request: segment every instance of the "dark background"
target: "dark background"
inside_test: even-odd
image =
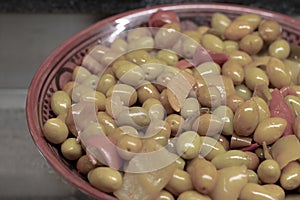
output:
[[[181,0],[101,0],[34,0],[0,0],[0,12],[5,13],[74,13],[97,14],[104,16],[108,16],[114,14],[138,8],[148,7],[154,5],[188,2],[207,2],[230,3],[237,4],[266,9],[283,13],[283,14],[294,15],[300,13],[300,1],[298,0],[230,0],[226,1],[218,0],[213,1],[211,0],[206,1],[196,0],[191,0],[187,1]]]

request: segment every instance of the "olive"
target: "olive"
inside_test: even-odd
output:
[[[254,141],[261,145],[262,145],[263,142],[266,142],[267,145],[269,145],[273,143],[279,139],[282,135],[287,125],[287,121],[285,119],[277,117],[270,117],[272,118],[268,118],[259,123],[254,133],[253,137]]]
[[[300,65],[299,63],[293,60],[288,59],[284,59],[283,61],[284,65],[288,68],[291,74],[291,85],[298,85],[300,82],[298,82],[298,81],[300,77],[299,75],[300,69],[299,67]]]
[[[228,139],[221,134],[221,136],[220,134],[217,141],[223,146],[223,148],[227,151],[228,151],[230,147]]]
[[[180,157],[178,157],[175,161],[176,165],[178,169],[184,170],[185,168],[186,163],[184,159]]]
[[[166,191],[167,190],[176,196],[186,191],[192,190],[193,189],[193,185],[191,179],[191,177],[186,171],[176,168],[171,178],[165,187]]]
[[[110,74],[103,74],[100,78],[96,88],[96,90],[103,93],[104,94],[106,94],[109,89],[110,88],[116,84],[116,80],[114,76]]]
[[[211,20],[211,27],[217,31],[218,32],[222,34],[223,34],[225,30],[229,25],[231,22],[231,20],[225,15],[221,13],[214,13]]]
[[[87,175],[89,171],[90,171],[96,167],[96,166],[92,164],[92,163],[87,155],[84,155],[80,157],[77,162],[76,165],[77,170],[81,173],[85,175]]]
[[[247,100],[251,98],[252,96],[252,92],[246,85],[243,84],[235,86],[235,94],[244,99],[245,100]]]
[[[247,169],[246,174],[247,172],[248,182],[249,183],[256,183],[257,184],[259,182],[258,177],[255,171],[251,170],[252,169]]]
[[[285,97],[285,101],[294,115],[295,117],[296,115],[296,117],[300,115],[300,98],[297,96],[292,95],[288,95]]]
[[[299,140],[300,138],[300,116],[297,116],[295,119],[293,126],[293,131],[295,135],[296,135]]]
[[[252,134],[256,128],[259,122],[258,108],[254,100],[250,99],[251,100],[246,101],[239,106],[236,111],[233,120],[233,128],[237,135],[244,136],[248,136]]]
[[[147,111],[142,107],[136,106],[132,106],[134,107],[129,107],[129,109],[125,109],[120,112],[116,119],[116,123],[120,126],[127,125],[132,126],[138,129],[141,128],[148,126],[150,122],[150,118]]]
[[[91,75],[91,73],[85,68],[81,66],[76,66],[73,71],[72,76],[72,80],[77,83],[82,83],[87,77]]]
[[[252,62],[252,57],[247,53],[243,51],[237,50],[235,51],[233,51],[229,53],[229,59],[227,60],[232,60],[242,65],[243,66],[244,66]]]
[[[157,119],[164,119],[166,115],[166,113],[165,109],[159,100],[155,98],[147,98],[149,99],[145,100],[142,106],[144,108],[148,111],[150,119],[152,120]]]
[[[136,40],[132,41],[133,42],[128,43],[128,51],[137,50],[145,50],[149,51],[153,49],[154,47],[154,39],[152,37],[148,36],[143,36],[145,37],[141,37]]]
[[[94,90],[95,90],[97,86],[99,81],[99,77],[93,74],[89,75],[82,83],[82,85],[83,85],[87,86],[93,89]]]
[[[282,172],[280,178],[280,183],[282,187],[286,190],[292,190],[297,189],[300,185],[300,163],[297,161],[292,161],[286,166],[282,169]]]
[[[128,126],[124,125],[126,126],[121,126],[117,128],[116,128],[108,135],[111,140],[117,143],[124,135],[130,135],[134,137],[138,137],[139,135],[137,130],[131,126]]]
[[[160,191],[158,197],[154,200],[175,200],[172,194],[169,192],[165,190],[162,190]]]
[[[226,62],[225,62],[222,67],[222,74],[231,78],[234,84],[235,85],[239,85],[243,82],[245,77],[244,70],[242,65],[234,61],[230,60]]]
[[[259,164],[257,171],[258,176],[260,180],[264,183],[275,183],[279,180],[281,172],[279,165],[275,160],[265,160]]]
[[[254,183],[247,183],[242,189],[239,196],[239,199],[248,200],[254,200],[252,199],[259,200],[274,200],[278,198],[273,197],[273,194],[268,190],[262,186],[258,184]]]
[[[278,185],[274,184],[265,184],[261,186],[263,187],[263,188],[270,192],[275,199],[281,200],[285,200],[285,192],[283,188]]]
[[[102,191],[107,192],[113,192],[121,188],[122,184],[122,176],[120,172],[112,168],[106,167],[97,167],[89,172],[87,178],[88,176],[89,183],[94,187]]]
[[[146,63],[142,64],[141,67],[143,70],[145,74],[145,79],[149,81],[153,81],[154,80],[163,72],[165,65],[163,62],[163,61],[156,59],[153,59],[146,61]]]
[[[136,28],[129,31],[128,30],[127,38],[127,42],[130,43],[137,40],[138,39],[142,37],[149,36],[151,36],[151,32],[150,32],[149,28],[145,27],[139,27],[141,28]]]
[[[159,91],[157,89],[154,85],[150,83],[145,83],[147,84],[144,84],[137,89],[137,93],[139,102],[143,104],[147,99],[152,98],[159,99],[160,95]]]
[[[227,106],[224,106],[222,105],[218,107],[211,113],[219,117],[223,123],[222,134],[225,135],[232,135],[233,133],[233,119],[234,115],[231,109]]]
[[[231,95],[229,95],[226,100],[226,104],[229,108],[230,107],[233,112],[236,112],[237,109],[240,105],[241,104],[244,102],[244,98],[241,97],[235,94]]]
[[[199,114],[200,112],[200,105],[197,99],[192,97],[188,98],[184,101],[184,102],[181,108],[180,113],[183,118],[186,119],[196,114]]]
[[[209,194],[214,188],[216,184],[217,180],[217,170],[215,166],[210,162],[202,158],[196,157],[198,158],[193,158],[196,160],[193,160],[194,164],[193,168],[188,171],[188,172],[191,176],[192,182],[196,190],[202,194]]]
[[[159,50],[156,55],[157,58],[166,62],[167,64],[172,66],[173,65],[178,62],[178,57],[176,53],[170,50],[164,49],[160,50]]]
[[[220,92],[216,86],[200,85],[196,87],[196,95],[198,100],[202,106],[212,107],[216,107],[220,105],[221,103],[221,96]]]
[[[177,54],[182,54],[184,58],[189,58],[189,59],[193,58],[194,55],[198,46],[199,46],[199,42],[200,38],[195,38],[198,40],[196,40],[191,37],[184,37],[182,40],[182,53],[177,52],[177,50],[175,50]]]
[[[85,136],[88,135],[92,135],[99,134],[106,135],[106,131],[104,125],[97,122],[92,122],[88,124],[86,128],[84,128],[84,129],[81,133],[85,135]]]
[[[159,29],[155,35],[154,39],[155,47],[159,49],[171,49],[174,44],[178,41],[181,35],[181,33],[179,32],[181,28],[179,24],[175,23],[169,23],[171,24],[166,24]]]
[[[106,98],[104,94],[100,92],[96,91],[93,91],[86,93],[81,96],[81,100],[83,101],[94,102],[98,109],[98,111],[104,111],[105,109],[105,100]]]
[[[202,34],[198,34],[200,33],[196,30],[186,30],[182,33],[188,37],[186,38],[192,38],[190,39],[197,41],[195,42],[200,42],[200,41]],[[185,36],[184,39],[186,39]]]
[[[79,102],[81,98],[84,94],[89,93],[93,91],[94,91],[94,89],[90,87],[89,87],[86,85],[80,84],[82,85],[75,85],[77,86],[73,87],[71,97],[72,101],[76,102],[75,103]]]
[[[134,156],[141,151],[142,147],[142,142],[140,138],[136,136],[128,135],[130,134],[126,134],[120,137],[117,141],[117,150],[121,158],[126,159],[124,160],[129,160]]]
[[[180,134],[176,142],[176,150],[178,155],[185,159],[192,159],[196,157],[197,157],[200,151],[200,145],[201,145],[200,141],[200,137],[197,132],[191,131],[187,131]]]
[[[197,33],[198,31],[199,35],[202,35],[206,33],[210,28],[211,27],[205,26],[199,26],[197,30]]]
[[[219,75],[221,71],[221,69],[220,65],[214,62],[208,61],[209,62],[205,62],[201,64],[196,67],[196,72],[197,72],[202,76],[204,76],[210,74],[214,74]]]
[[[174,136],[181,132],[182,127],[184,122],[184,118],[180,115],[176,114],[171,114],[166,117],[166,122],[170,125],[171,131],[172,136]]]
[[[223,123],[222,119],[218,116],[213,114],[202,114],[204,115],[200,115],[194,122],[192,126],[192,130],[197,131],[198,134],[202,136],[213,136],[221,132],[223,127]]]
[[[145,63],[153,58],[147,51],[139,49],[140,50],[135,50],[128,52],[125,56],[126,59],[136,64],[141,65]]]
[[[155,119],[151,121],[144,135],[145,138],[151,138],[155,140],[158,143],[163,146],[166,146],[170,137],[171,133],[171,128],[169,124],[165,121],[159,119]]]
[[[67,125],[61,120],[56,118],[51,118],[46,121],[43,127],[43,134],[48,141],[54,144],[59,144],[63,142],[67,139],[69,132]]]
[[[224,52],[226,53],[230,53],[239,49],[238,42],[230,40],[225,40],[224,42],[223,40],[224,48]]]
[[[235,20],[225,29],[224,35],[226,39],[234,40],[237,41],[241,39],[245,36],[253,32],[253,31],[256,27],[251,23],[245,20],[237,20],[239,19]]]
[[[63,142],[61,146],[61,151],[63,156],[69,160],[75,160],[79,159],[82,155],[82,149],[81,145],[77,142],[75,138],[69,138]]]
[[[240,49],[246,52],[251,55],[254,55],[261,51],[261,50],[263,47],[263,40],[259,35],[255,34],[250,34],[245,36],[239,41],[239,45]]]
[[[64,85],[63,90],[64,91],[71,97],[72,97],[73,88],[77,85],[74,81],[70,81],[68,82]]]
[[[221,143],[219,142],[215,139],[211,137],[205,136],[200,136],[201,142],[200,155],[204,157],[205,159],[210,160],[211,160],[218,155],[224,153],[225,151],[225,150]]]
[[[265,20],[261,22],[258,28],[258,31],[260,35],[263,39],[263,40],[267,42],[271,42],[277,39],[280,35],[282,30],[280,24],[278,22],[271,20]]]
[[[245,151],[245,152],[247,156],[248,161],[246,165],[248,169],[252,170],[256,170],[260,162],[260,160],[257,154],[251,151]]]
[[[252,24],[252,25],[255,29],[257,28],[261,21],[261,16],[260,16],[256,14],[246,13],[248,14],[244,14],[236,17],[236,20],[241,20],[246,21]]]
[[[62,114],[67,112],[67,110],[71,105],[71,100],[69,94],[64,91],[59,90],[59,91],[54,92],[51,98],[51,110],[57,115]]]
[[[228,167],[245,165],[251,161],[248,159],[248,155],[244,152],[240,150],[230,150],[222,154],[220,154],[214,157],[211,161],[217,169],[222,169]]]
[[[266,72],[270,80],[270,82],[273,86],[277,88],[281,88],[290,84],[291,80],[291,75],[289,71],[289,70],[280,59],[273,57],[271,57],[266,67]]]
[[[97,116],[98,122],[104,126],[106,131],[106,134],[109,135],[113,132],[116,127],[117,129],[117,125],[114,119],[113,119],[105,112],[101,111],[99,112],[98,112]]]
[[[259,122],[261,122],[266,119],[270,117],[270,112],[269,107],[265,100],[260,97],[256,96],[254,96],[250,99],[254,100],[258,108],[259,112]]]
[[[205,49],[206,49],[216,52],[223,52],[224,46],[223,41],[218,37],[212,34],[209,34],[208,33],[204,34],[201,38],[201,43]]]
[[[280,59],[284,59],[288,57],[290,53],[290,44],[284,39],[279,39],[274,41],[270,44],[268,49],[269,55]]]
[[[113,51],[120,52],[126,52],[128,47],[128,43],[124,40],[120,38],[116,38],[111,44],[111,48]]]
[[[137,93],[135,89],[131,86],[130,85],[122,84],[118,83],[112,87],[107,91],[106,96],[108,97],[112,96],[112,98],[113,100],[119,102],[116,100],[120,99],[121,103],[126,106],[131,106],[136,103],[137,99]]]
[[[193,190],[189,190],[191,191],[186,191],[182,193],[178,196],[177,200],[212,200],[209,196],[205,195],[204,195]]]
[[[214,200],[233,199],[238,199],[240,192],[245,185],[246,185],[248,181],[247,176],[247,170],[246,166],[242,165],[240,166],[234,166],[225,168],[218,170],[217,174],[218,178],[216,185],[214,189],[210,195]]]
[[[262,69],[258,68],[246,67],[244,71],[245,73],[245,82],[248,88],[252,90],[254,90],[255,86],[260,84],[264,84],[269,85],[269,79],[267,75]]]
[[[168,115],[173,113],[174,111],[170,104],[169,99],[168,101],[167,89],[165,89],[161,92],[160,97],[159,99],[161,103],[165,109]]]

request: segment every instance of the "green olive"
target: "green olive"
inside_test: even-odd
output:
[[[210,160],[211,160],[218,155],[224,153],[225,151],[225,150],[221,143],[219,142],[215,139],[211,137],[205,136],[200,136],[201,142],[200,155],[204,157],[205,159]]]
[[[180,113],[182,117],[186,119],[198,113],[199,115],[200,111],[200,104],[196,98],[192,97],[188,98],[184,101],[184,102],[181,108]]]
[[[71,97],[72,101],[76,103],[80,101],[81,98],[84,94],[89,93],[93,91],[94,91],[94,89],[90,87],[89,87],[86,85],[81,84],[79,85],[75,85],[77,86],[73,87]]]
[[[212,163],[208,161],[203,158],[193,158],[196,160],[193,160],[194,164],[193,168],[189,170],[189,174],[191,175],[192,182],[196,190],[202,194],[207,194],[211,193],[215,186],[217,181],[217,171],[216,167]]]
[[[94,187],[102,191],[107,192],[113,192],[119,189],[122,185],[122,176],[120,172],[112,168],[106,167],[97,167],[89,172],[87,178],[88,176],[89,183]]]
[[[285,192],[283,188],[276,184],[266,184],[262,185],[262,187],[271,193],[274,198],[275,196],[275,199],[281,200],[285,200]]]
[[[154,200],[175,200],[172,194],[169,192],[165,190],[162,190],[160,191],[158,197]]]
[[[143,50],[136,50],[128,52],[125,56],[126,59],[136,64],[141,65],[145,63],[153,58],[147,51]]]
[[[178,169],[184,170],[186,165],[186,162],[183,158],[179,157],[175,160],[176,165]]]
[[[210,195],[214,200],[233,199],[238,199],[240,192],[245,185],[246,185],[248,181],[247,176],[247,170],[246,166],[242,165],[240,166],[234,166],[225,168],[218,170],[218,179],[216,185],[214,189]]]
[[[239,49],[238,42],[230,40],[225,40],[224,42],[223,40],[224,48],[224,53],[230,53]]]
[[[181,30],[180,24],[176,23],[169,23],[164,25],[156,32],[154,39],[155,43],[155,47],[159,49],[171,49],[176,42],[178,42],[179,39],[181,35],[180,28]]]
[[[176,53],[170,50],[164,49],[160,50],[159,50],[156,55],[157,58],[164,61],[169,65],[175,65],[175,63],[177,63],[179,58],[178,57]]]
[[[70,81],[68,82],[64,85],[63,90],[64,91],[71,97],[72,97],[73,88],[77,85],[77,83],[73,81]]]
[[[128,43],[124,40],[120,38],[116,38],[111,44],[111,48],[113,51],[120,52],[126,52],[128,47]]]
[[[229,25],[231,22],[231,20],[225,15],[221,13],[214,13],[211,20],[211,27],[217,31],[218,32],[222,34],[223,34],[225,30]]]
[[[296,135],[299,140],[300,138],[300,116],[297,116],[295,119],[293,126],[293,130],[295,135]]]
[[[154,39],[150,36],[145,36],[141,37],[136,40],[132,41],[128,43],[128,51],[137,50],[144,50],[151,51],[154,47]]]
[[[258,108],[254,100],[250,99],[251,100],[246,101],[239,106],[235,113],[233,120],[233,127],[237,135],[244,136],[248,136],[252,134],[256,128],[259,122],[259,117]]]
[[[92,163],[87,155],[84,155],[80,157],[77,162],[76,165],[77,170],[81,173],[85,175],[87,175],[89,171],[90,171],[96,167],[96,166],[92,164]]]
[[[271,42],[277,39],[280,35],[282,30],[280,24],[278,22],[270,20],[265,20],[261,22],[258,28],[258,31],[260,35],[263,39],[263,40],[267,42]]]
[[[261,122],[266,119],[270,117],[270,112],[269,107],[265,100],[260,97],[256,96],[254,96],[250,99],[254,100],[258,108],[259,112],[259,122]]]
[[[246,171],[247,175],[249,184],[250,183],[256,183],[257,184],[259,182],[258,177],[255,171],[251,170],[252,169],[247,169],[247,173]]]
[[[292,95],[288,95],[285,97],[285,101],[294,115],[295,117],[296,115],[296,117],[300,115],[300,98],[297,96]]]
[[[85,68],[81,66],[78,66],[74,68],[72,75],[72,80],[77,83],[82,83],[87,77],[91,75],[91,73]]]
[[[165,109],[168,115],[170,115],[170,114],[174,113],[174,111],[170,104],[169,99],[168,101],[167,89],[165,89],[161,92],[160,97],[159,99],[161,103]]]
[[[269,145],[273,143],[279,139],[282,135],[287,125],[287,121],[285,119],[277,117],[270,117],[272,118],[268,118],[259,123],[254,133],[253,137],[254,141],[261,145],[264,143],[262,142],[266,142],[267,145]]]
[[[251,151],[245,151],[245,152],[247,156],[248,161],[246,165],[248,169],[255,170],[256,170],[260,162],[260,160],[257,154]]]
[[[238,63],[234,61],[230,60],[226,62],[225,62],[222,67],[222,74],[226,76],[230,77],[235,85],[239,85],[243,82],[245,77],[244,70],[241,64]]]
[[[200,151],[200,145],[201,145],[200,141],[200,137],[197,132],[191,131],[187,131],[180,134],[176,142],[176,150],[178,155],[185,159],[192,159],[196,157],[197,157]]]
[[[157,89],[154,85],[150,83],[145,83],[147,84],[144,84],[140,87],[137,89],[137,93],[139,102],[143,104],[148,98],[152,98],[159,99],[160,95],[159,91]]]
[[[290,53],[290,45],[287,40],[283,39],[280,39],[276,40],[270,44],[268,49],[269,55],[280,59],[284,59],[288,57]]]
[[[98,111],[104,111],[105,109],[105,100],[106,98],[104,94],[100,92],[96,91],[90,91],[92,92],[85,93],[82,97],[81,95],[81,100],[83,101],[94,102],[98,109]]]
[[[252,92],[246,85],[243,84],[235,86],[235,94],[244,99],[245,100],[247,100],[251,98],[252,96]]]
[[[226,39],[234,40],[237,41],[241,39],[245,36],[253,32],[253,31],[256,27],[252,23],[245,20],[243,20],[235,19],[225,30],[224,35]]]
[[[116,143],[118,143],[119,140],[125,135],[130,135],[134,137],[138,137],[139,135],[137,130],[131,126],[121,126],[119,127],[114,129],[108,136],[110,139]]]
[[[170,137],[171,133],[171,128],[169,124],[165,121],[159,119],[155,119],[151,121],[144,135],[145,138],[151,138],[161,145],[164,146],[166,146]]]
[[[142,106],[144,108],[148,111],[150,119],[164,119],[166,114],[165,108],[163,106],[159,100],[155,98],[147,98],[149,99],[145,100]]]
[[[220,92],[216,86],[200,85],[196,87],[196,95],[198,99],[198,100],[202,106],[212,107],[216,107],[221,104],[221,96]]]
[[[244,98],[241,97],[235,94],[231,95],[229,95],[226,100],[226,105],[234,112],[236,112],[237,109],[240,105],[241,104],[245,101]]]
[[[54,144],[59,144],[63,142],[67,139],[69,132],[67,125],[61,120],[56,118],[51,118],[46,121],[43,128],[43,133],[46,139],[50,142]]]
[[[182,42],[182,53],[184,58],[189,58],[189,59],[193,58],[194,55],[196,50],[199,45],[199,42],[200,38],[196,40],[193,38],[189,36],[190,37],[185,37],[183,38],[181,44]]]
[[[235,166],[248,165],[246,164],[251,161],[248,159],[248,155],[244,152],[240,150],[230,150],[222,154],[220,154],[213,158],[211,162],[215,165],[217,169],[222,169],[228,167]]]
[[[145,74],[145,79],[149,81],[152,81],[156,79],[163,71],[166,64],[164,64],[164,62],[158,59],[154,58],[150,60],[145,61],[147,62],[143,64],[142,63],[141,67],[143,70]]]
[[[193,189],[193,185],[191,179],[191,177],[186,171],[176,168],[171,178],[165,187],[166,189],[167,190],[176,196],[186,191],[192,190]]]
[[[62,114],[67,112],[67,110],[71,105],[71,100],[69,94],[64,91],[59,90],[59,91],[54,92],[51,98],[51,110],[57,115]]]
[[[108,97],[112,96],[113,100],[116,98],[116,102],[119,99],[123,105],[127,106],[131,106],[136,103],[137,99],[137,94],[136,90],[132,86],[118,83],[119,84],[116,84],[107,91],[106,96]]]
[[[264,84],[269,85],[269,79],[267,75],[262,69],[258,68],[254,68],[250,67],[251,68],[246,67],[244,71],[245,71],[245,82],[247,86],[249,89],[254,90],[255,86],[260,84]]]
[[[213,136],[221,132],[223,127],[223,123],[222,119],[218,116],[214,114],[202,114],[204,115],[200,115],[194,122],[192,126],[192,130],[197,131],[197,133],[201,136]]]
[[[239,16],[236,17],[236,20],[241,20],[245,21],[250,22],[255,29],[257,28],[261,21],[261,16],[260,16],[256,14],[246,13],[248,14],[243,14]]]
[[[273,57],[271,57],[266,67],[266,72],[270,80],[270,82],[273,86],[277,88],[281,88],[285,86],[289,86],[289,85],[291,81],[291,75],[289,70],[280,59]]]
[[[257,173],[260,180],[264,183],[275,183],[279,180],[281,173],[281,171],[278,163],[274,160],[263,160],[265,161],[261,162],[259,166],[258,165]]]
[[[218,64],[214,62],[208,61],[209,62],[205,62],[201,64],[196,67],[197,72],[202,76],[204,76],[210,74],[214,74],[219,75],[221,71],[221,68],[219,64],[218,66]]]
[[[227,106],[222,106],[222,105],[218,107],[211,113],[217,116],[222,120],[223,124],[222,134],[225,135],[232,135],[233,133],[233,119],[234,115],[231,109]]]
[[[243,51],[237,50],[235,51],[233,51],[229,53],[229,59],[227,60],[232,60],[242,65],[243,66],[244,66],[252,62],[252,57],[247,53]]]
[[[224,48],[224,45],[222,40],[218,37],[212,34],[207,34],[209,33],[205,34],[201,37],[201,43],[205,49],[206,49],[216,52],[223,52]]]
[[[178,134],[181,130],[184,122],[184,118],[180,115],[176,114],[171,114],[166,117],[166,123],[167,121],[171,128],[171,134],[174,136]]]
[[[127,38],[127,42],[131,43],[131,42],[135,41],[140,38],[143,37],[152,35],[151,34],[151,33],[149,29],[150,28],[144,27],[139,27],[141,28],[136,28],[129,31],[128,30]]]
[[[217,141],[223,146],[226,151],[228,151],[230,147],[229,142],[227,138],[221,134],[221,136],[220,134]]]
[[[242,189],[239,196],[239,199],[248,200],[275,200],[278,198],[273,197],[273,194],[265,188],[262,186],[258,184],[254,183],[247,183]]]
[[[96,90],[103,93],[104,94],[106,94],[109,89],[110,88],[116,84],[116,80],[114,76],[110,74],[104,74],[100,77]]]
[[[290,59],[284,59],[283,61],[284,65],[288,68],[291,74],[291,85],[298,85],[300,82],[298,82],[300,79],[298,78],[300,78],[299,74],[300,70],[300,63]]]
[[[69,160],[78,160],[82,155],[82,149],[81,145],[77,142],[75,138],[69,138],[63,142],[61,146],[61,151],[63,156]]]
[[[263,40],[259,35],[255,34],[250,34],[245,36],[239,41],[239,45],[240,49],[246,52],[251,55],[254,55],[261,51],[261,50],[263,47]]]
[[[136,106],[132,106],[134,107],[129,107],[129,109],[125,109],[120,112],[116,119],[118,125],[120,126],[127,125],[132,126],[136,128],[142,128],[148,126],[150,122],[150,118],[148,112],[142,107]]]
[[[292,190],[297,189],[300,185],[300,163],[297,161],[292,161],[286,166],[282,169],[282,172],[280,178],[280,183],[282,187],[286,190]]]
[[[202,194],[197,192],[198,191],[191,190],[190,191],[186,191],[180,194],[177,199],[180,200],[212,200],[209,196],[205,195]]]
[[[114,119],[112,119],[106,112],[100,111],[102,112],[98,112],[97,116],[98,122],[104,126],[106,131],[106,134],[109,135],[112,133],[115,128],[117,128],[117,125]]]
[[[94,90],[95,90],[97,86],[99,81],[99,77],[93,74],[89,75],[82,83],[82,85],[85,85],[93,89]]]
[[[129,160],[134,156],[141,151],[142,147],[142,142],[140,138],[136,136],[128,135],[130,134],[126,134],[120,137],[117,141],[117,150],[121,158],[126,159],[124,160]]]

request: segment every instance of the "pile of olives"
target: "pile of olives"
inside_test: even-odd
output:
[[[300,75],[300,64],[293,47],[286,39],[282,38],[282,28],[276,21],[266,20],[255,14],[245,14],[232,19],[221,13],[213,14],[210,26],[198,25],[192,22],[181,22],[174,12],[159,10],[150,17],[149,24],[153,27],[143,27],[127,31],[122,37],[116,38],[108,45],[98,44],[90,48],[81,65],[74,69],[71,80],[59,91],[54,92],[51,101],[51,109],[57,117],[46,120],[43,133],[49,143],[60,145],[60,151],[65,159],[76,162],[77,171],[86,176],[90,184],[101,191],[115,195],[118,199],[139,199],[219,200],[224,199],[255,200],[284,200],[287,193],[300,192]],[[173,160],[152,171],[136,173],[128,170],[135,167],[139,169],[148,167],[172,158]],[[162,151],[146,163],[139,163],[139,155],[158,151]]]

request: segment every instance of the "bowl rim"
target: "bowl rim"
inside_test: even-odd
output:
[[[242,11],[244,13],[254,13],[266,17],[280,19],[279,23],[283,23],[288,24],[292,27],[300,31],[300,21],[287,15],[265,9],[257,8],[241,5],[226,3],[207,3],[191,3],[169,4],[163,4],[144,8],[140,8],[128,11],[105,18],[87,27],[63,42],[44,60],[35,73],[29,85],[26,100],[26,114],[28,129],[35,144],[41,154],[54,169],[66,180],[75,186],[81,191],[93,197],[115,200],[117,199],[106,193],[102,192],[91,186],[85,181],[79,177],[74,175],[65,165],[63,165],[53,153],[49,146],[48,142],[44,138],[40,136],[41,130],[36,121],[38,114],[37,105],[39,105],[39,93],[43,87],[39,83],[46,78],[51,69],[50,70],[51,63],[54,63],[62,52],[72,46],[72,44],[78,40],[82,40],[87,34],[93,34],[98,28],[106,25],[120,18],[125,18],[136,17],[145,15],[150,15],[160,9],[178,11],[188,9],[200,9],[204,10],[227,11],[239,13]],[[91,187],[86,187],[88,185]]]

